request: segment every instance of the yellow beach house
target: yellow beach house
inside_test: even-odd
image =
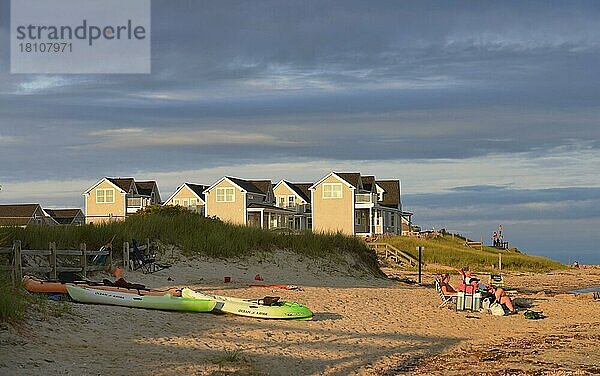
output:
[[[191,211],[199,213],[204,216],[205,212],[205,198],[204,191],[210,186],[185,182],[177,188],[173,194],[165,201],[163,205],[181,206],[186,208]]]
[[[282,179],[273,189],[276,201],[276,206],[293,211],[293,215],[288,216],[288,222],[287,227],[296,230],[312,230],[311,197],[309,188],[312,186],[312,183],[291,183]]]
[[[158,187],[155,181],[137,181],[133,178],[120,178],[104,177],[84,192],[86,223],[98,223],[116,220],[123,220],[129,215],[133,214],[149,205],[160,204],[161,199]]]
[[[225,176],[205,190],[205,216],[210,217],[216,217],[224,221],[236,224],[249,225],[267,229],[285,228],[289,217],[295,213],[293,211],[275,206],[275,197],[273,191],[273,186],[270,180],[248,180]]]
[[[312,208],[312,229],[316,232],[339,232],[350,235],[373,236],[379,234],[401,234],[401,217],[400,180],[376,180],[374,176],[362,176],[357,172],[343,173],[331,172],[310,187]]]

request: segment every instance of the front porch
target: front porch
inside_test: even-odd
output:
[[[251,203],[247,209],[247,225],[265,229],[272,229],[289,228],[290,217],[293,224],[294,222],[294,215],[297,212],[273,206],[263,204]]]

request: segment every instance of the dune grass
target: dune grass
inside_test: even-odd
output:
[[[13,286],[10,276],[6,273],[0,273],[0,322],[8,322],[13,323],[21,321],[23,319],[25,310],[25,300],[23,294],[23,289],[18,286]]]
[[[397,248],[417,257],[416,246],[424,246],[423,258],[426,263],[440,264],[458,268],[467,266],[482,271],[493,271],[498,269],[498,253],[502,252],[502,270],[544,272],[549,270],[566,268],[564,264],[543,257],[527,255],[514,249],[501,251],[492,247],[483,246],[482,250],[466,246],[464,238],[447,234],[442,237],[430,239],[407,237],[388,237],[380,241],[391,244]]]
[[[97,249],[114,238],[113,243],[117,250],[123,242],[135,239],[142,241],[146,238],[179,247],[187,255],[202,255],[219,258],[225,258],[249,256],[258,251],[287,250],[310,257],[336,257],[350,254],[375,275],[381,276],[375,254],[359,239],[339,234],[316,234],[309,231],[297,233],[270,231],[248,226],[242,226],[225,223],[217,219],[207,218],[178,207],[165,207],[155,206],[147,209],[120,222],[79,226],[45,226],[22,228],[0,228],[0,239],[4,239],[5,246],[10,244],[13,240],[22,240],[22,248],[39,249],[47,249],[49,242],[56,242],[58,248],[76,248],[85,241],[88,249]]]

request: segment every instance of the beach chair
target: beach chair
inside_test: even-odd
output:
[[[435,284],[435,288],[439,295],[442,300],[442,303],[437,308],[441,308],[451,303],[456,304],[457,296],[449,296],[444,294],[441,288],[441,281],[437,278],[436,277],[434,284]]]
[[[132,269],[135,270],[141,269],[144,274],[153,273],[170,267],[172,266],[168,264],[161,264],[157,263],[154,255],[151,257],[146,257],[142,251],[139,248],[136,240],[132,238],[133,259],[129,260],[132,262]]]

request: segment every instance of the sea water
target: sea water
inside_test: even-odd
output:
[[[595,287],[591,287],[574,290],[570,291],[570,293],[580,294],[587,293],[600,292],[600,286],[593,286]]]

